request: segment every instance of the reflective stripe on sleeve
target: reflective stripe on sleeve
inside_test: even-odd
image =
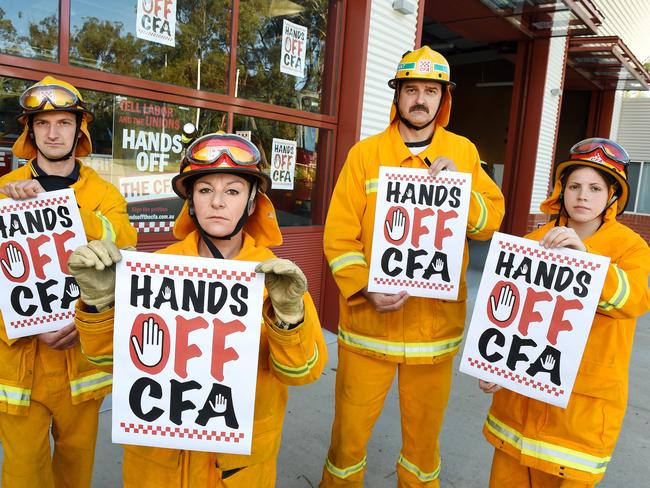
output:
[[[475,197],[480,207],[480,212],[475,225],[468,222],[469,227],[468,232],[470,234],[475,234],[481,232],[485,228],[487,221],[487,207],[484,200],[482,195],[478,192],[472,190],[471,195]]]
[[[314,344],[314,353],[311,358],[307,360],[306,364],[296,367],[292,367],[284,365],[280,363],[271,355],[271,360],[273,368],[283,375],[297,378],[299,377],[303,377],[309,374],[312,368],[318,360],[319,355],[318,348],[316,344]]]
[[[335,273],[346,267],[353,265],[359,265],[367,267],[368,266],[363,253],[354,251],[343,254],[336,258],[332,259],[329,263],[332,273]]]
[[[0,384],[0,400],[12,405],[23,406],[29,406],[30,402],[31,394],[31,390],[7,385]]]
[[[338,338],[344,343],[350,346],[391,356],[411,358],[420,357],[433,357],[457,351],[462,340],[462,335],[455,338],[432,342],[407,343],[381,340],[370,337],[348,332],[339,328]]]
[[[110,240],[114,243],[116,240],[116,234],[114,230],[113,226],[110,220],[106,217],[99,211],[95,211],[94,214],[101,220],[102,224],[102,235],[101,240]]]
[[[594,474],[599,474],[604,473],[612,456],[602,457],[598,457],[572,449],[557,445],[524,437],[521,433],[501,422],[489,414],[485,424],[488,430],[497,437],[520,451],[524,455]]]
[[[378,179],[376,178],[374,179],[369,179],[365,181],[365,188],[366,194],[375,193],[377,192],[378,186]]]
[[[440,474],[441,464],[439,463],[437,468],[431,472],[425,472],[421,470],[418,466],[404,458],[403,454],[401,452],[399,457],[398,462],[403,468],[410,472],[418,478],[422,483],[430,482],[438,478],[439,474]]]
[[[612,264],[617,276],[618,280],[617,288],[611,298],[599,302],[598,306],[607,312],[613,308],[619,309],[623,307],[629,298],[630,292],[630,287],[628,277],[626,272],[618,267],[616,264]]]
[[[88,392],[95,391],[108,386],[112,385],[112,374],[104,373],[103,371],[74,380],[70,380],[71,393],[73,397]]]
[[[366,456],[358,463],[352,466],[345,468],[338,468],[332,463],[328,457],[326,461],[326,468],[332,475],[343,479],[361,471],[365,468],[366,464]]]

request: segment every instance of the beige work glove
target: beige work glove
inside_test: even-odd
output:
[[[121,260],[122,256],[120,251],[111,240],[94,240],[85,245],[80,246],[73,252],[68,261],[68,268],[70,273],[75,279],[80,289],[80,296],[84,303],[94,306],[100,311],[108,310],[114,303],[116,269],[114,264]]]
[[[265,273],[265,285],[277,319],[285,324],[298,324],[304,320],[304,305],[303,296],[307,289],[307,280],[300,268],[294,263],[286,259],[272,258],[261,263],[256,267],[256,271]]]

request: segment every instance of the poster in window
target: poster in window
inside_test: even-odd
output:
[[[280,68],[280,72],[302,78],[305,76],[306,50],[307,46],[307,28],[284,19],[282,30],[282,39]]]
[[[136,36],[138,38],[170,46],[175,47],[176,2],[176,0],[137,0],[136,30]]]
[[[293,190],[294,186],[296,157],[297,153],[297,142],[292,140],[279,139],[273,138],[272,143],[271,170],[270,174],[272,182],[272,188],[276,189]]]

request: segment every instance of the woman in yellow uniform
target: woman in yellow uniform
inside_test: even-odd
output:
[[[251,455],[224,454],[138,446],[124,446],[124,487],[218,487],[269,488],[275,486],[276,464],[289,385],[307,384],[319,378],[327,359],[326,349],[316,310],[308,291],[306,280],[300,269],[290,261],[276,258],[267,247],[280,245],[282,240],[274,209],[265,193],[271,180],[259,168],[260,154],[257,148],[243,137],[227,134],[208,134],[197,139],[188,146],[179,174],[172,181],[175,192],[186,202],[175,223],[174,234],[180,241],[158,252],[169,254],[253,261],[262,261],[256,271],[266,273],[264,307],[255,403],[252,451]],[[75,250],[68,264],[82,291],[76,319],[83,350],[89,360],[110,370],[112,366],[113,340],[114,263],[121,258],[118,248],[105,241],[95,241]],[[98,313],[88,313],[88,304],[97,307]]]
[[[486,393],[495,393],[484,428],[484,435],[495,448],[489,487],[544,487],[581,488],[592,487],[603,478],[620,432],[627,403],[628,371],[636,320],[650,309],[648,278],[650,271],[650,249],[644,239],[616,219],[624,210],[629,198],[627,175],[629,157],[622,147],[609,139],[591,138],[573,145],[569,159],[556,165],[553,193],[541,206],[542,211],[556,218],[527,236],[547,248],[565,247],[606,256],[611,259],[597,309],[568,406],[564,409],[541,402],[501,388],[493,383],[481,381],[480,386]]]

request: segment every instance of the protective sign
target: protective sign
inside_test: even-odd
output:
[[[520,394],[564,408],[568,403],[594,316],[609,264],[609,258],[565,248],[545,249],[535,241],[495,232],[491,243],[477,296],[459,370],[484,380],[496,383]]]
[[[435,177],[429,176],[426,169],[383,167],[379,169],[375,218],[368,290],[372,292],[395,293],[405,290],[412,296],[427,297],[454,300],[458,295],[471,189],[471,174],[445,171]]]
[[[174,47],[175,45],[176,0],[137,0],[136,30],[136,36],[138,38]]]
[[[307,38],[308,28],[283,19],[280,71],[284,73],[302,78],[305,76],[305,69]]]
[[[4,291],[0,296],[0,306],[8,338],[13,339],[57,330],[73,322],[75,313],[75,303],[80,294],[78,285],[68,271],[67,262],[73,251],[87,241],[73,189],[46,192],[28,200],[0,199],[0,264],[1,270],[0,285]]]
[[[272,189],[285,189],[292,190],[294,187],[296,158],[297,152],[297,145],[296,141],[273,138],[272,145],[271,167],[270,174],[272,182]]]
[[[112,438],[115,443],[226,453],[250,454],[251,447],[264,284],[264,275],[253,271],[257,263],[125,251],[117,266],[114,341],[114,368]]]

